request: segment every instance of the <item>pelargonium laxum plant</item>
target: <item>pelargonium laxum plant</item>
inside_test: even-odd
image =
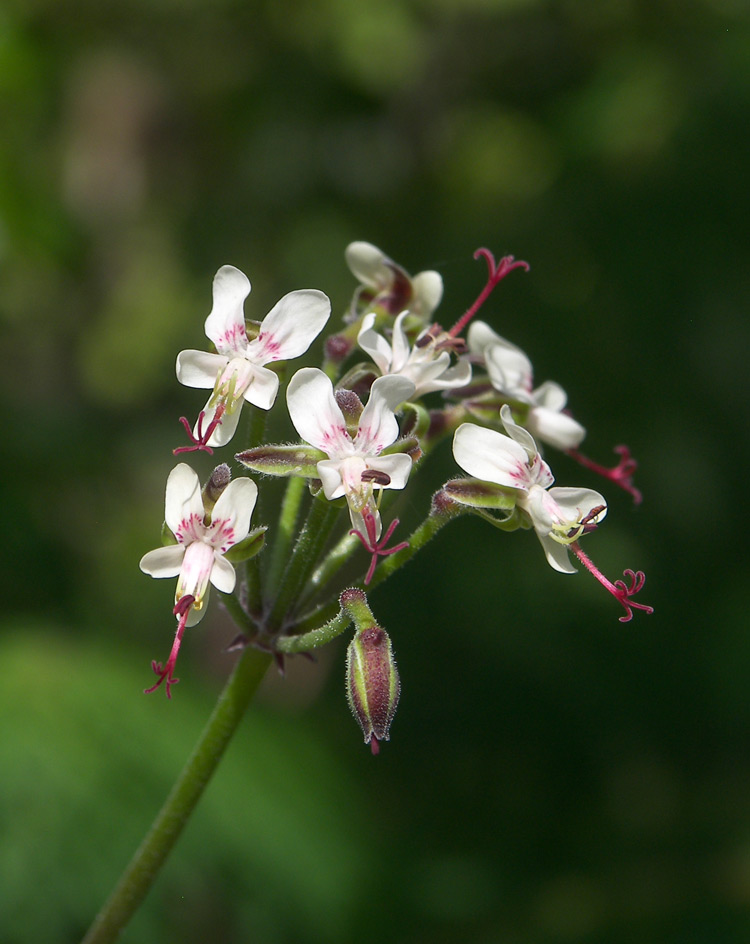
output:
[[[232,650],[241,654],[197,745],[149,833],[85,938],[86,944],[114,941],[145,895],[195,805],[270,663],[283,669],[285,657],[318,649],[354,626],[347,652],[346,696],[373,754],[388,737],[401,690],[391,639],[374,617],[367,594],[407,562],[445,526],[466,514],[476,514],[502,532],[533,529],[549,564],[561,574],[575,573],[571,553],[623,607],[622,623],[653,608],[634,599],[646,581],[642,571],[624,570],[623,579],[609,580],[581,548],[580,539],[598,529],[608,511],[605,497],[593,488],[558,486],[539,444],[564,451],[587,469],[642,499],[632,480],[637,465],[624,445],[616,447],[621,462],[609,469],[579,452],[586,430],[566,409],[567,395],[557,382],[546,381],[535,389],[531,362],[525,353],[475,316],[507,274],[530,266],[507,255],[498,262],[486,248],[474,253],[487,264],[488,278],[474,303],[447,329],[434,319],[444,291],[441,275],[430,270],[413,277],[372,244],[357,241],[346,248],[346,262],[359,283],[338,327],[324,338],[321,368],[294,365],[330,324],[331,304],[318,289],[287,293],[260,322],[246,320],[244,306],[252,286],[241,270],[225,264],[213,279],[213,306],[204,325],[212,350],[179,353],[176,374],[182,384],[212,391],[194,423],[180,417],[189,442],[172,450],[178,456],[230,447],[237,463],[234,479],[226,461],[217,466],[202,489],[190,464],[180,460],[167,479],[162,547],[144,554],[140,570],[156,578],[178,577],[172,612],[178,623],[168,661],[151,663],[157,678],[145,693],[163,689],[171,699],[178,652],[188,630],[204,618],[212,584],[238,626]],[[419,495],[420,471],[432,453],[450,439],[457,470],[463,471],[431,496]],[[275,523],[251,528],[251,517],[269,476],[288,480]],[[410,534],[397,534],[401,523],[390,511],[395,497],[407,491],[426,516]],[[270,410],[287,411],[287,424],[297,432],[299,442],[268,443],[265,422]],[[249,422],[240,426],[242,406]]]

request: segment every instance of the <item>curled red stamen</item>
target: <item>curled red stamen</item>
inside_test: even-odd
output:
[[[217,407],[215,415],[204,432],[203,425],[205,417],[205,410],[201,410],[196,426],[197,437],[192,431],[190,424],[186,417],[180,417],[180,422],[184,427],[193,445],[175,448],[172,454],[177,455],[183,453],[197,451],[205,451],[212,456],[214,450],[206,444],[213,433],[220,424],[226,407],[222,401]]]
[[[474,259],[484,258],[488,268],[488,279],[483,289],[473,304],[451,328],[448,334],[455,337],[459,334],[470,320],[479,310],[499,282],[515,268],[523,267],[528,272],[529,264],[524,261],[516,261],[513,255],[504,256],[497,264],[491,251],[485,248],[479,248],[474,254]]]
[[[167,697],[171,699],[171,686],[180,681],[172,675],[175,666],[186,624],[190,611],[195,601],[195,597],[187,593],[177,601],[173,610],[174,615],[178,617],[179,622],[170,654],[166,664],[152,660],[152,670],[158,677],[157,682],[151,687],[145,690],[143,694],[150,694],[160,687],[163,682],[165,683]]]
[[[393,519],[381,540],[377,542],[376,520],[369,508],[365,508],[362,515],[367,533],[365,537],[359,530],[353,529],[349,531],[349,535],[356,535],[362,543],[366,551],[372,555],[371,562],[364,580],[365,585],[369,584],[374,574],[379,556],[388,556],[408,547],[410,542],[404,541],[391,548],[387,548],[386,546],[399,522],[398,518]]]
[[[612,450],[621,457],[616,466],[610,468],[597,463],[587,457],[575,449],[566,450],[566,454],[572,458],[584,467],[593,471],[609,480],[629,493],[637,506],[642,500],[642,493],[633,484],[633,477],[638,465],[637,461],[633,458],[627,445],[618,445]]]
[[[624,616],[619,617],[619,621],[624,623],[632,620],[634,608],[651,615],[655,611],[652,606],[634,602],[631,598],[641,591],[645,583],[645,574],[641,571],[625,570],[623,576],[629,581],[629,585],[622,579],[611,581],[602,573],[585,553],[577,542],[572,542],[570,547],[587,569],[620,603],[624,608],[626,612]]]

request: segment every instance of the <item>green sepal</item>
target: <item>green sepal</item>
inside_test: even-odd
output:
[[[420,403],[408,402],[403,405],[404,416],[403,429],[405,434],[421,439],[425,437],[430,427],[430,413]]]
[[[530,405],[503,395],[494,390],[481,396],[463,400],[463,406],[473,417],[481,421],[484,425],[504,432],[504,425],[500,417],[500,408],[506,404],[511,407],[514,421],[523,427],[527,422]]]
[[[399,439],[390,446],[385,448],[381,451],[380,455],[388,455],[404,453],[410,455],[413,461],[416,462],[421,458],[422,452],[419,440],[414,436],[408,436]]]
[[[162,546],[172,546],[179,543],[174,534],[165,522],[163,522],[161,530],[161,540]]]
[[[474,508],[486,508],[504,511],[511,511],[515,508],[519,490],[470,477],[449,480],[442,488],[450,498],[459,503]]]
[[[237,454],[235,458],[246,467],[254,471],[270,475],[312,477],[317,476],[317,462],[328,457],[324,452],[306,444],[295,444],[293,445],[265,445],[253,448]]]
[[[224,556],[229,562],[233,564],[243,562],[249,560],[260,552],[264,546],[267,526],[261,526],[251,530],[247,537],[235,545],[226,552]]]
[[[361,384],[367,389],[380,375],[374,365],[362,362],[356,364],[341,378],[336,383],[336,388],[341,389],[358,390]]]
[[[520,529],[527,530],[531,525],[527,516],[522,513],[516,506],[511,513],[504,517],[498,517],[490,511],[475,507],[471,509],[471,513],[476,515],[489,523],[499,530],[510,532]]]

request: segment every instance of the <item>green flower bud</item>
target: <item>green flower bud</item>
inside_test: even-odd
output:
[[[398,703],[400,692],[400,682],[389,636],[379,625],[371,625],[356,634],[347,651],[346,687],[349,705],[363,732],[365,744],[369,743],[373,754],[378,754],[380,741],[389,740],[389,729]]]

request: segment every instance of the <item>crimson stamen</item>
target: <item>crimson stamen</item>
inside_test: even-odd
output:
[[[180,680],[172,675],[176,662],[187,620],[195,599],[194,595],[186,594],[176,603],[172,613],[179,618],[178,625],[170,655],[165,665],[155,660],[152,661],[152,669],[159,677],[156,683],[150,688],[144,690],[144,694],[151,694],[165,681],[167,698],[171,699],[171,686]]]
[[[201,410],[196,426],[197,432],[197,437],[193,433],[189,423],[186,417],[180,417],[180,422],[184,427],[192,443],[190,446],[178,447],[173,450],[173,455],[195,451],[204,451],[213,456],[214,450],[206,444],[215,430],[219,426],[226,407],[224,402],[220,402],[213,418],[203,432],[203,422],[205,418],[205,410]]]
[[[630,569],[624,571],[623,576],[630,582],[629,586],[621,579],[611,582],[597,567],[581,548],[577,541],[569,545],[578,558],[595,578],[617,599],[626,611],[626,615],[619,617],[620,622],[629,622],[633,617],[633,609],[638,609],[648,614],[652,614],[655,609],[651,606],[634,602],[630,599],[641,590],[645,584],[645,574],[641,571],[636,572]]]
[[[349,535],[356,535],[362,543],[366,551],[372,555],[371,562],[364,580],[365,585],[369,584],[374,574],[379,556],[388,556],[408,547],[410,542],[405,541],[391,548],[387,548],[386,546],[399,522],[398,518],[393,519],[386,531],[384,536],[378,542],[376,536],[376,518],[369,509],[365,508],[362,515],[367,533],[366,538],[359,530],[353,529],[349,531]]]
[[[632,478],[638,466],[637,461],[633,458],[627,445],[618,445],[612,450],[621,457],[616,466],[610,468],[599,464],[590,459],[575,449],[566,450],[566,454],[572,458],[584,467],[604,477],[631,494],[636,505],[640,504],[642,500],[642,492],[634,486]]]
[[[497,264],[491,251],[485,248],[480,248],[474,254],[474,259],[484,258],[487,264],[489,276],[485,286],[473,304],[451,328],[448,334],[455,337],[462,331],[465,326],[481,307],[499,282],[515,268],[522,267],[529,272],[530,265],[524,261],[516,261],[513,255],[504,256]]]

